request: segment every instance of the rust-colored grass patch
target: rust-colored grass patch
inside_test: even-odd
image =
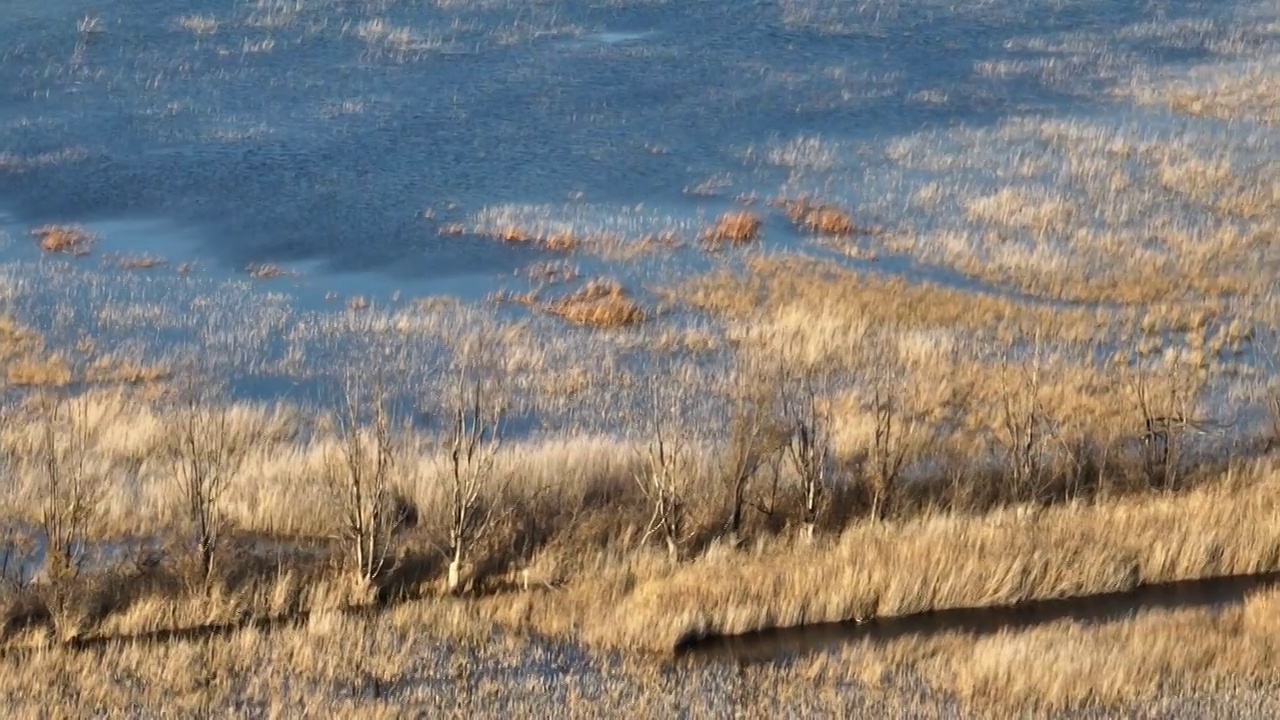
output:
[[[574,293],[561,299],[542,305],[543,310],[575,324],[599,328],[615,328],[639,324],[646,319],[645,311],[620,284],[613,280],[595,279]]]
[[[803,231],[832,236],[848,236],[862,232],[849,212],[837,206],[829,204],[817,203],[807,197],[783,198],[772,203],[780,208],[795,225]]]
[[[61,253],[82,256],[88,253],[89,249],[97,240],[97,236],[84,227],[76,225],[45,225],[31,230],[31,235],[39,239],[40,245],[42,250],[49,253]]]
[[[567,252],[577,249],[581,243],[580,239],[572,233],[565,231],[543,232],[531,230],[512,224],[508,224],[486,232],[478,229],[477,233],[487,236],[507,244],[536,246],[546,250],[557,252]]]

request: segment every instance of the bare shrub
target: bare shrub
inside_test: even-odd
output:
[[[648,439],[646,447],[634,476],[636,483],[651,510],[651,516],[640,544],[645,545],[653,535],[660,535],[672,562],[680,562],[682,546],[687,539],[687,493],[694,471],[688,445],[671,426],[675,412],[674,403],[669,402],[661,388],[657,377],[650,380],[650,395],[644,430]]]
[[[60,634],[68,638],[76,633],[71,615],[75,590],[87,553],[91,529],[98,516],[108,477],[103,467],[94,464],[90,456],[97,439],[88,415],[89,401],[83,397],[69,399],[58,393],[45,393],[38,398],[39,436],[31,458],[40,496],[38,523],[45,542],[45,563],[40,590]]]
[[[1186,438],[1190,431],[1200,427],[1193,417],[1193,411],[1202,383],[1194,369],[1184,364],[1174,352],[1161,366],[1156,367],[1139,354],[1129,375],[1128,382],[1133,401],[1142,423],[1142,472],[1150,487],[1163,490],[1175,490],[1179,484]]]
[[[932,432],[908,404],[907,373],[893,360],[881,357],[871,362],[870,403],[873,425],[872,437],[867,456],[866,479],[870,486],[870,515],[877,520],[887,519],[893,499],[897,493],[905,468],[922,454],[932,440]]]
[[[744,517],[744,510],[750,484],[764,465],[781,451],[786,443],[786,432],[773,415],[776,393],[776,377],[759,359],[747,354],[740,354],[734,374],[732,392],[732,404],[729,433],[724,463],[719,472],[726,505],[723,535],[731,545],[738,545]]]
[[[819,518],[827,502],[831,457],[831,424],[828,409],[821,404],[829,393],[830,376],[824,372],[816,376],[810,373],[800,374],[791,373],[780,383],[782,412],[789,434],[785,449],[785,456],[793,473],[795,489],[805,538],[812,541]]]
[[[248,440],[235,424],[229,405],[220,401],[198,387],[192,378],[187,383],[169,440],[169,451],[176,493],[180,501],[184,519],[194,536],[194,554],[203,587],[207,591],[215,569],[215,562],[228,524],[221,506],[227,486],[241,470],[248,448]]]
[[[370,394],[357,379],[348,377],[341,408],[330,419],[338,439],[337,448],[325,460],[330,496],[341,517],[341,537],[358,588],[366,592],[375,590],[391,569],[393,540],[403,510],[391,486],[394,452],[391,424],[386,398],[379,382]]]
[[[998,393],[999,397],[995,437],[1002,450],[1006,476],[1008,500],[1019,501],[1036,497],[1043,488],[1046,472],[1046,441],[1051,432],[1047,414],[1043,409],[1040,371],[1038,357],[1027,364],[1012,368],[1007,359],[1000,364]]]
[[[483,538],[493,524],[496,508],[495,497],[500,491],[495,465],[502,442],[504,410],[500,392],[476,373],[465,359],[457,376],[452,402],[450,424],[447,430],[444,466],[438,476],[445,487],[444,495],[448,513],[449,571],[447,582],[448,592],[455,593],[462,589],[462,567],[471,559],[477,542]]]

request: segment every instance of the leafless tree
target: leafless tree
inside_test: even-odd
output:
[[[783,383],[782,411],[790,432],[785,455],[794,473],[805,537],[811,541],[827,496],[831,447],[829,413],[820,403],[829,390],[829,375],[824,373],[815,378],[813,374],[804,374]]]
[[[1150,486],[1167,490],[1176,489],[1187,430],[1198,427],[1192,418],[1192,408],[1198,387],[1192,372],[1175,355],[1163,369],[1163,387],[1158,387],[1153,369],[1140,355],[1130,376],[1130,387],[1142,424],[1143,471]]]
[[[929,440],[928,430],[920,419],[906,405],[907,388],[902,371],[890,360],[881,358],[873,363],[871,382],[871,410],[873,417],[873,435],[868,457],[871,492],[871,516],[879,520],[887,519],[891,500],[896,493],[905,467],[919,455]]]
[[[735,372],[728,443],[724,464],[720,472],[727,505],[724,535],[732,546],[739,542],[749,486],[762,467],[782,450],[786,443],[786,431],[773,415],[777,376],[770,372],[758,359],[740,356]]]
[[[446,443],[445,467],[440,475],[445,485],[445,495],[448,513],[449,559],[448,591],[456,594],[461,588],[461,573],[463,565],[469,560],[475,545],[491,528],[497,506],[494,496],[500,492],[495,465],[501,448],[504,425],[504,408],[498,391],[481,377],[474,375],[475,371],[465,359],[457,376]]]
[[[1001,364],[1000,374],[999,423],[995,438],[1003,450],[1008,477],[1010,500],[1022,500],[1039,493],[1045,471],[1044,458],[1046,440],[1051,434],[1046,413],[1041,402],[1041,379],[1038,358],[1029,366],[1012,368],[1006,358]]]
[[[642,494],[653,511],[641,544],[645,544],[654,535],[661,536],[672,562],[681,560],[681,547],[685,539],[686,503],[685,496],[690,482],[692,469],[687,445],[670,426],[672,410],[664,401],[659,387],[660,379],[650,380],[650,403],[646,413],[648,442],[634,477]]]
[[[93,523],[97,520],[108,477],[103,468],[93,465],[91,455],[97,440],[95,431],[89,419],[89,402],[83,397],[69,399],[56,392],[41,394],[38,402],[40,431],[33,458],[40,496],[39,525],[45,540],[46,553],[42,593],[56,625],[67,623],[76,581],[83,568]]]
[[[200,389],[192,378],[184,389],[170,441],[170,454],[174,479],[185,517],[195,535],[195,553],[203,585],[207,589],[214,572],[216,558],[227,524],[221,505],[227,486],[241,470],[248,447],[247,440],[235,425],[230,406]]]
[[[342,407],[331,417],[339,446],[327,460],[331,496],[341,517],[341,534],[358,583],[364,588],[374,588],[391,569],[394,535],[400,520],[400,509],[391,485],[395,451],[387,400],[379,382],[370,396],[358,380],[351,376],[346,381]]]

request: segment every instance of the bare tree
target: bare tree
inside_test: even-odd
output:
[[[871,385],[871,409],[873,416],[873,433],[868,455],[870,468],[869,479],[871,487],[871,516],[879,520],[887,519],[891,500],[895,496],[905,468],[923,449],[929,439],[928,430],[915,414],[905,407],[907,390],[902,371],[885,358],[873,362]]]
[[[1191,371],[1175,355],[1164,369],[1163,387],[1158,387],[1149,367],[1139,355],[1130,378],[1130,387],[1142,422],[1143,470],[1149,486],[1167,490],[1176,489],[1187,431],[1198,427],[1192,418],[1192,406],[1199,387]]]
[[[448,514],[449,558],[448,592],[455,593],[461,589],[461,570],[472,554],[475,545],[487,532],[495,517],[496,472],[495,465],[501,447],[504,424],[504,409],[496,390],[479,377],[473,377],[465,360],[457,375],[450,425],[447,431],[445,469],[440,475],[445,485]]]
[[[668,409],[661,398],[657,379],[651,380],[650,405],[646,414],[648,421],[647,433],[649,438],[644,455],[634,477],[642,494],[653,510],[641,544],[645,544],[655,533],[662,538],[672,561],[677,563],[681,558],[681,546],[685,538],[685,495],[690,479],[691,470],[687,446],[669,427]]]
[[[341,517],[341,534],[358,583],[364,588],[374,588],[391,569],[393,539],[400,519],[399,506],[391,487],[394,453],[390,415],[381,384],[377,383],[372,397],[367,396],[359,381],[350,377],[346,380],[343,406],[332,418],[338,441],[338,449],[328,459],[330,488]],[[363,423],[369,413],[368,426]]]
[[[1045,470],[1044,463],[1045,440],[1051,434],[1041,400],[1041,380],[1038,357],[1030,367],[1011,368],[1006,358],[1001,364],[1000,383],[999,425],[995,436],[1003,451],[1008,477],[1010,500],[1018,501],[1039,493]]]
[[[787,436],[785,431],[772,415],[774,403],[772,397],[776,392],[776,379],[756,359],[740,356],[734,377],[732,413],[725,464],[720,470],[727,506],[723,533],[731,545],[738,545],[749,486],[761,468],[785,446]]]
[[[40,435],[33,458],[40,492],[39,525],[45,540],[44,596],[56,624],[66,623],[75,581],[80,575],[87,552],[92,523],[97,520],[107,478],[100,468],[92,466],[90,456],[97,439],[88,414],[89,402],[84,398],[67,399],[59,393],[45,393],[39,398]]]
[[[829,376],[824,373],[817,378],[809,373],[783,384],[782,411],[791,432],[785,449],[787,458],[794,474],[806,540],[812,541],[817,523],[827,497],[831,446],[829,414],[820,404],[829,387]]]
[[[247,450],[247,440],[235,425],[230,406],[198,388],[194,379],[190,379],[185,389],[169,443],[174,479],[185,517],[195,535],[195,554],[202,582],[206,590],[213,575],[218,551],[227,526],[221,505],[227,486],[241,470]]]

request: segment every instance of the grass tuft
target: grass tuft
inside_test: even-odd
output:
[[[761,220],[753,214],[745,211],[727,213],[719,217],[715,224],[705,230],[703,236],[704,240],[714,243],[745,244],[757,239],[762,226]]]
[[[80,256],[88,254],[89,249],[97,240],[97,236],[84,227],[76,225],[45,225],[31,230],[31,235],[39,239],[41,249],[49,253],[62,253]]]

